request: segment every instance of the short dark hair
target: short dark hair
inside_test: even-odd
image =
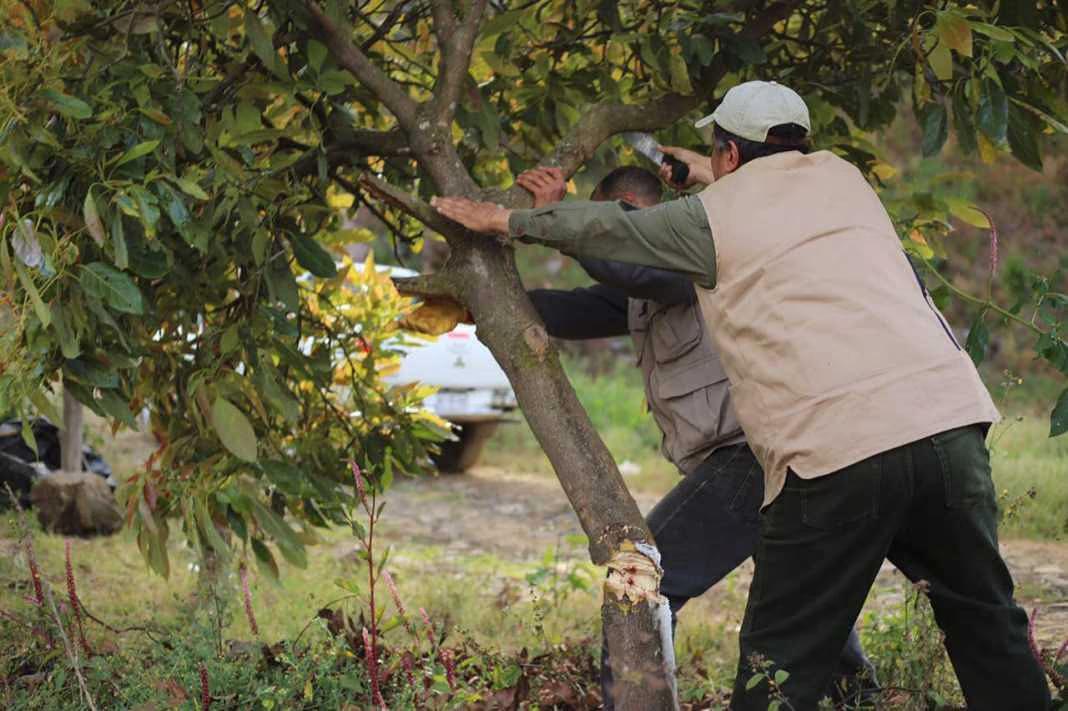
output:
[[[755,159],[789,151],[799,151],[803,153],[808,153],[810,149],[807,129],[795,123],[788,123],[771,127],[768,132],[769,141],[763,142],[754,141],[740,137],[722,128],[718,124],[714,126],[715,150],[724,150],[729,142],[734,142],[738,148],[740,159],[740,165]]]
[[[647,169],[637,166],[623,166],[613,170],[604,177],[598,184],[594,192],[609,200],[618,199],[623,193],[630,192],[636,196],[644,198],[654,203],[659,202],[662,197],[662,186],[659,177]]]

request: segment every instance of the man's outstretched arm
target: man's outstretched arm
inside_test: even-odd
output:
[[[703,206],[697,197],[689,196],[646,209],[627,211],[615,202],[569,202],[532,210],[511,210],[489,203],[477,202],[461,198],[434,198],[432,203],[440,213],[474,231],[509,236],[520,241],[543,244],[577,256],[608,259],[666,269],[682,273],[699,285],[708,288],[715,287],[716,269],[714,244]]]

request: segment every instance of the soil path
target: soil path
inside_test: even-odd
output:
[[[539,561],[546,549],[582,531],[561,489],[553,477],[521,474],[492,467],[479,467],[466,474],[398,481],[387,496],[387,511],[381,529],[390,538],[440,547],[459,556],[486,553],[517,563]],[[1037,638],[1043,646],[1053,646],[1068,638],[1068,543],[1020,540],[1002,541],[1002,550],[1017,584],[1017,598],[1026,610],[1038,609]],[[695,606],[714,615],[725,606],[716,603],[724,594],[745,595],[752,575],[751,561],[747,561],[731,578],[730,592],[725,592],[722,585],[714,586]],[[892,605],[904,594],[905,578],[886,562],[876,583],[877,593],[869,605]],[[637,497],[640,508],[645,512],[658,500],[656,495],[639,493]],[[564,555],[585,556],[582,546],[564,546]]]

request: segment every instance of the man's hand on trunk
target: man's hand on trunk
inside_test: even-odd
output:
[[[567,193],[567,188],[562,169],[554,167],[541,167],[525,171],[518,176],[516,183],[530,192],[534,197],[534,208],[539,208],[561,201]]]
[[[511,210],[490,202],[480,202],[458,197],[435,197],[431,199],[431,204],[439,213],[452,220],[475,232],[507,236],[509,232],[508,220],[511,214]]]

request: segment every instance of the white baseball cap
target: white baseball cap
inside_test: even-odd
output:
[[[735,86],[728,90],[720,104],[713,113],[695,122],[695,127],[700,128],[714,122],[723,129],[742,138],[758,142],[766,142],[769,129],[775,126],[793,123],[811,131],[809,112],[804,100],[793,90],[776,82],[750,81]]]

